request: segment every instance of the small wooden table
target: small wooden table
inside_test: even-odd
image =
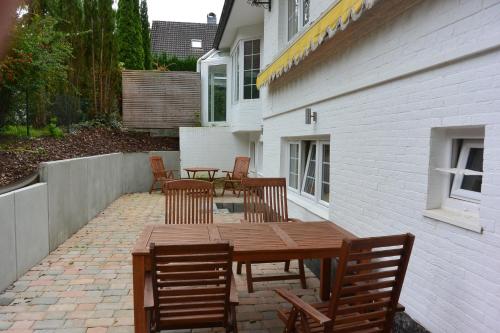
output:
[[[190,167],[188,168],[184,168],[184,169],[187,173],[188,178],[193,179],[197,178],[196,177],[196,173],[201,172],[207,172],[208,176],[208,181],[214,184],[215,176],[216,172],[220,171],[219,170],[218,168],[202,167]],[[216,196],[215,186],[214,185],[213,190],[214,196]]]
[[[257,224],[243,223],[199,225],[147,225],[138,240],[132,252],[133,260],[133,292],[135,333],[146,333],[146,319],[144,309],[144,287],[145,273],[150,270],[149,244],[153,242],[159,244],[193,244],[221,240],[228,240],[234,244],[233,261],[255,261],[305,259],[321,259],[320,296],[322,300],[326,300],[330,297],[331,285],[330,277],[332,257],[339,257],[342,240],[346,238],[355,238],[355,236],[344,229],[330,222],[288,222],[286,223],[265,223]]]

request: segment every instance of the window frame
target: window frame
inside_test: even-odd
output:
[[[481,200],[481,192],[477,192],[463,189],[461,187],[464,175],[464,172],[457,172],[454,176],[450,191],[450,198],[467,201],[479,204]],[[468,159],[470,155],[471,148],[479,148],[484,150],[484,141],[480,140],[464,139],[461,146],[457,163],[456,169],[462,171],[469,170],[466,167]],[[483,176],[482,171],[479,175]]]
[[[303,140],[299,140],[287,141],[286,170],[287,186],[288,190],[323,206],[329,207],[330,201],[325,201],[321,198],[323,178],[322,167],[324,162],[322,153],[325,146],[330,147],[330,142],[324,139],[312,140],[305,139]],[[290,185],[290,169],[291,145],[298,145],[299,148],[298,153],[299,158],[298,163],[298,190]],[[314,185],[315,188],[314,195],[304,191],[305,184],[307,179],[306,175],[308,171],[310,159],[310,156],[312,152],[311,148],[314,144],[315,148],[315,162]],[[306,142],[311,142],[307,152],[305,152]],[[331,186],[331,182],[330,171],[328,182],[330,193]],[[329,154],[330,158],[328,165],[331,166],[331,154]],[[305,164],[303,163],[305,159]]]
[[[227,95],[228,84],[227,75],[227,67],[228,67],[226,63],[220,63],[216,64],[212,64],[208,65],[207,69],[208,77],[208,86],[207,93],[208,97],[207,106],[207,122],[211,124],[222,124],[227,123],[228,119]],[[215,107],[213,98],[214,91],[209,88],[214,86],[212,81],[213,79],[210,71],[211,67],[215,67],[218,66],[225,66],[225,78],[224,76],[225,84],[225,101],[224,120],[214,120],[215,116]],[[223,79],[220,76],[219,79]]]
[[[287,144],[287,166],[286,170],[287,186],[289,190],[298,194],[300,194],[301,185],[302,183],[301,179],[302,159],[302,143],[299,141],[288,141]],[[297,188],[290,186],[290,171],[291,145],[297,145],[298,147],[298,164],[297,169],[298,167],[297,182]]]
[[[286,21],[287,25],[286,28],[287,42],[293,40],[296,35],[310,22],[310,0],[287,0],[286,13]],[[290,5],[292,2],[296,3],[297,9],[296,25],[293,34],[290,34],[290,24],[291,18]],[[307,4],[307,22],[304,16],[306,4]]]
[[[240,53],[239,48],[239,41],[231,54],[232,64],[232,89],[233,91],[232,96],[232,100],[233,104],[237,103],[239,100],[239,86],[240,88],[239,77],[240,77],[239,72],[240,68],[239,67],[239,61],[240,63],[239,57]]]
[[[240,42],[243,50],[240,57],[242,66],[240,66],[241,95],[243,100],[251,100],[260,99],[260,93],[256,87],[256,79],[261,69],[261,61],[262,47],[262,43],[260,38],[253,38],[251,39],[245,39]],[[252,76],[254,71],[259,71],[255,77],[255,81],[251,81],[254,83],[245,84],[245,72],[250,72]],[[252,52],[249,54],[245,54],[245,43],[251,43]],[[251,64],[250,69],[245,69],[245,57],[251,57]],[[253,62],[253,57],[258,55],[259,61],[259,67],[254,69]],[[251,90],[251,98],[245,98],[245,87],[249,86]],[[259,53],[254,53],[253,44],[258,40],[259,49]],[[252,86],[255,86],[256,91],[258,97],[254,98],[253,93]]]
[[[321,142],[320,140],[320,148],[319,150],[321,154],[321,163],[319,166],[319,172],[321,172],[320,184],[318,185],[320,186],[319,191],[319,201],[327,205],[329,205],[330,196],[331,182],[331,176],[330,172],[331,162],[331,150],[330,143],[328,142]],[[324,182],[323,165],[325,163],[323,159],[323,151],[325,146],[328,146],[329,155],[328,166],[328,182]],[[328,183],[328,201],[323,200],[322,195],[323,191],[322,187],[324,183]]]
[[[249,102],[260,99],[260,92],[258,93],[259,97],[249,99],[244,97],[244,60],[245,56],[244,49],[244,43],[247,42],[259,41],[259,66],[258,70],[260,74],[262,62],[262,36],[254,36],[243,39],[240,39],[235,45],[232,50],[231,55],[233,65],[232,68],[232,78],[233,82],[232,87],[233,91],[232,96],[232,103],[236,104],[240,102]]]

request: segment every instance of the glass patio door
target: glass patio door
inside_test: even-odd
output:
[[[208,98],[208,122],[226,122],[226,84],[227,80],[226,73],[226,65],[215,65],[209,67]]]

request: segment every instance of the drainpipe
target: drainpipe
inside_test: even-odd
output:
[[[200,72],[201,62],[202,61],[208,58],[214,54],[217,50],[218,49],[212,49],[209,51],[197,60],[197,72]]]

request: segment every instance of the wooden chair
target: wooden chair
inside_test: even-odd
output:
[[[236,194],[236,189],[238,189],[237,197],[241,196],[240,195],[241,189],[241,180],[247,177],[249,169],[250,161],[250,157],[244,157],[240,156],[235,158],[235,161],[233,171],[222,171],[226,172],[226,176],[224,180],[224,184],[222,194],[224,197],[225,190],[228,188],[232,189],[233,194]]]
[[[244,221],[250,223],[280,222],[299,221],[288,217],[286,178],[245,178],[241,180],[244,191]],[[302,288],[307,289],[304,264],[303,260],[298,260],[299,274],[278,275],[258,277],[253,277],[251,268],[252,262],[245,262],[248,293],[253,292],[253,282],[295,279],[299,279],[301,283]],[[290,261],[285,261],[285,272],[289,272]],[[237,269],[237,273],[241,274],[242,262],[238,262]],[[268,261],[258,262],[261,263],[267,263]]]
[[[150,156],[149,158],[152,171],[153,175],[153,182],[150,189],[149,193],[151,194],[154,189],[156,184],[159,183],[162,187],[165,182],[175,179],[174,178],[173,170],[166,170],[164,166],[162,158],[159,156]]]
[[[335,283],[330,302],[323,303],[309,304],[287,290],[279,289],[275,291],[292,305],[291,309],[277,311],[280,319],[286,324],[285,332],[391,332],[395,312],[405,310],[398,303],[415,236],[409,234],[343,241]]]
[[[210,182],[199,180],[187,179],[165,182],[163,188],[166,200],[165,223],[168,224],[213,224],[213,186]]]
[[[173,330],[218,327],[224,327],[227,332],[237,332],[236,313],[235,309],[238,304],[238,295],[232,271],[232,259],[233,247],[227,242],[186,245],[150,245],[151,267],[151,273],[146,276],[145,284],[144,305],[146,311],[149,331]]]

